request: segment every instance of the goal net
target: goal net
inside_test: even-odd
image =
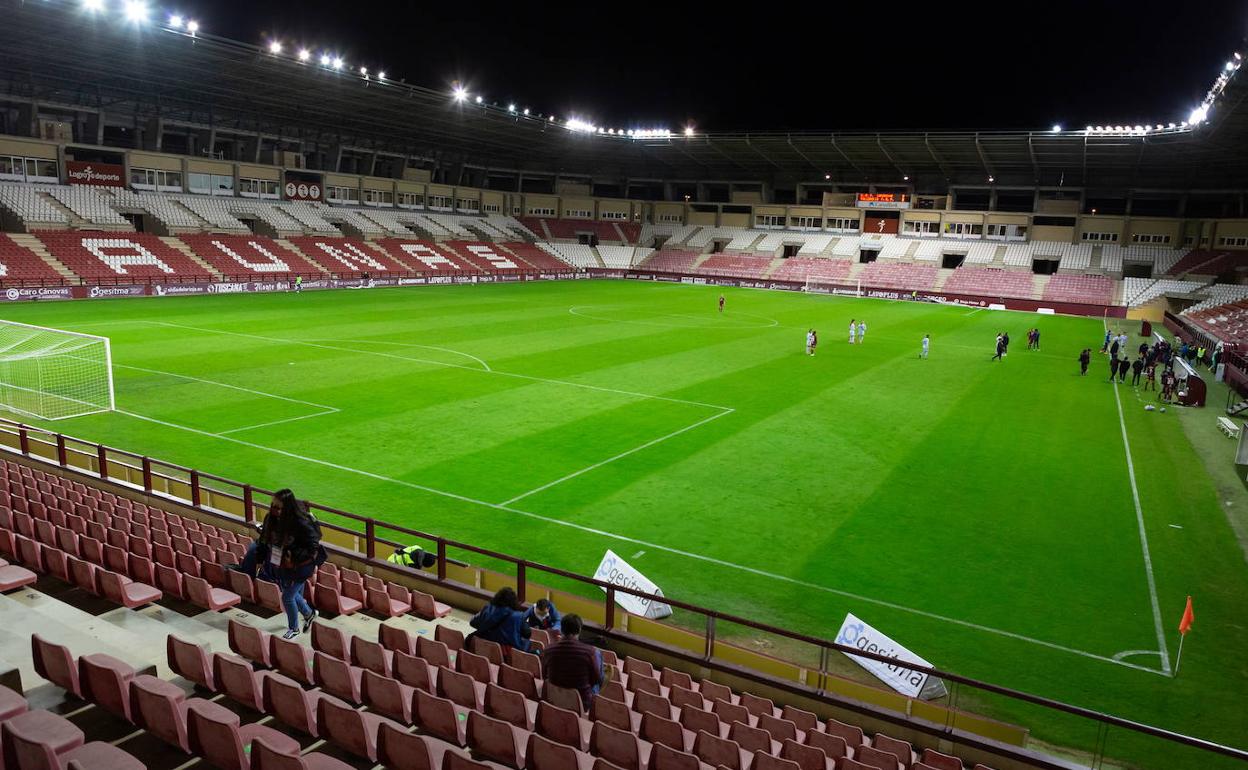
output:
[[[114,409],[114,393],[109,339],[102,337],[0,320],[0,408],[25,416],[47,420],[56,420]]]

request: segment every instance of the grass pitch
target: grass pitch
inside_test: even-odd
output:
[[[615,549],[673,596],[830,639],[849,610],[943,669],[1242,747],[1248,732],[1247,569],[1216,488],[1175,412],[1147,412],[1131,385],[1110,386],[1103,355],[1081,379],[1075,359],[1082,347],[1100,348],[1102,320],[730,289],[725,313],[716,312],[717,288],[612,281],[106,301],[11,306],[9,319],[111,337],[119,412],[60,421],[47,427],[260,485],[285,486],[319,502],[590,574],[606,548]],[[1091,745],[1095,731],[1073,720],[962,690],[956,704],[1026,724],[1043,740]],[[1197,618],[1177,679],[1163,673],[1159,627],[1172,665],[1183,601],[1194,594]],[[1111,731],[1107,751],[1142,764],[1161,744]],[[995,333],[1006,329],[1013,339],[1008,357],[990,363]],[[846,343],[849,319],[866,318],[866,344]],[[804,332],[819,331],[818,355],[803,355]],[[1026,350],[1025,330],[1041,328],[1041,352]],[[932,334],[930,359],[919,360],[920,338]],[[1173,762],[1196,756],[1166,751]]]

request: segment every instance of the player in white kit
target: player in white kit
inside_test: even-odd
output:
[[[930,334],[925,334],[921,341],[921,351],[919,355],[920,359],[927,359],[928,357],[930,340]]]
[[[857,327],[854,319],[851,319],[849,326],[849,338],[848,340],[849,344],[854,344],[856,340]]]

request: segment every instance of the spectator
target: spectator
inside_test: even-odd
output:
[[[569,614],[562,620],[562,638],[543,651],[542,659],[543,676],[546,682],[561,687],[577,690],[580,694],[583,705],[588,712],[593,699],[600,689],[608,680],[608,673],[604,668],[600,651],[579,639],[583,624],[579,615]]]
[[[1078,359],[1080,366],[1080,376],[1086,376],[1088,367],[1090,362],[1090,349],[1084,349],[1081,353]]]
[[[1131,365],[1133,373],[1133,385],[1137,387],[1140,383],[1142,371],[1144,367],[1144,360],[1142,356],[1134,361]]]
[[[325,559],[326,555],[322,546],[320,525],[308,511],[305,503],[296,499],[290,489],[283,489],[275,493],[273,506],[277,511],[268,540],[270,544],[268,563],[275,566],[277,581],[281,589],[281,600],[287,616],[288,629],[282,638],[291,639],[300,633],[299,616],[303,618],[302,632],[308,632],[318,613],[304,599],[305,582]]]
[[[397,548],[393,554],[387,558],[386,562],[415,569],[426,569],[433,566],[438,558],[433,554],[425,551],[419,546],[413,545],[408,547]]]
[[[489,603],[470,620],[470,625],[476,630],[470,635],[527,652],[529,648],[530,628],[524,620],[524,614],[515,590],[509,587],[504,587],[497,592]]]
[[[257,537],[249,546],[241,562],[237,564],[228,565],[228,568],[246,574],[254,579],[258,577],[276,583],[276,576],[269,560],[273,538],[276,534],[276,523],[280,514],[280,503],[275,495],[263,520]]]
[[[529,627],[560,632],[562,617],[554,604],[549,599],[541,598],[525,612],[524,619]]]

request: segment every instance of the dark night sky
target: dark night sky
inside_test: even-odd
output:
[[[836,129],[997,129],[1181,121],[1216,77],[1221,65],[1248,35],[1248,3],[1225,0],[1152,1],[1066,0],[1011,2],[752,4],[708,20],[703,8],[732,8],[730,3],[510,3],[506,5],[323,0],[178,0],[178,9],[201,20],[206,31],[257,44],[277,35],[288,47],[335,48],[352,64],[386,69],[388,76],[423,86],[448,89],[455,78],[490,100],[563,116],[577,114],[604,126],[661,125],[675,129],[691,121],[704,131]]]

